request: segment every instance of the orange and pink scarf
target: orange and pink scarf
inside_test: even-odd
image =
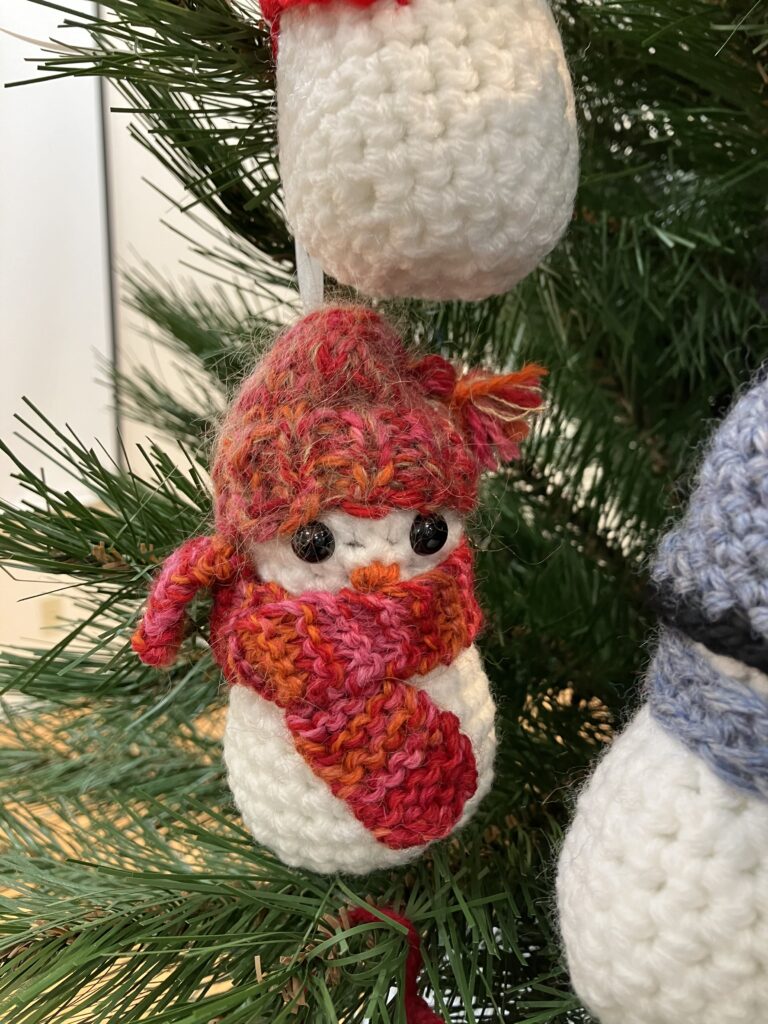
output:
[[[259,581],[249,564],[218,538],[194,538],[183,545],[166,562],[151,592],[146,612],[133,640],[134,649],[148,665],[170,665],[175,658],[185,630],[185,608],[201,588],[212,590],[211,647],[228,682],[247,686],[283,709],[295,747],[316,774],[381,843],[393,849],[407,849],[444,837],[455,827],[477,786],[477,770],[470,740],[461,730],[457,715],[438,707],[424,690],[408,682],[450,663],[475,640],[482,619],[473,591],[472,556],[465,541],[439,567],[406,581],[393,580],[385,567],[375,567],[355,581],[357,588],[292,596],[277,585]]]

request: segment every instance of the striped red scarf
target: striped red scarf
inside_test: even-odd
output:
[[[246,685],[282,708],[297,751],[380,842],[395,850],[418,846],[449,834],[477,786],[477,771],[470,741],[461,731],[457,716],[436,706],[426,692],[408,684],[408,680],[449,664],[475,640],[482,619],[474,596],[470,550],[464,541],[440,566],[408,581],[392,579],[393,567],[373,566],[352,576],[354,588],[337,593],[309,592],[295,598],[276,585],[258,581],[249,565],[217,538],[198,538],[185,543],[166,563],[154,586],[145,615],[132,644],[148,664],[167,665],[174,660],[184,630],[184,608],[200,587],[211,587],[215,599],[210,634],[214,655],[229,683]]]

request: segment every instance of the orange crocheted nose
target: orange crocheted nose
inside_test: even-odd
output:
[[[374,561],[372,564],[354,569],[350,575],[351,586],[357,591],[363,593],[369,593],[395,583],[400,579],[400,570],[397,564],[385,565]]]

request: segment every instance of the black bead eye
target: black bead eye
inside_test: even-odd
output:
[[[294,552],[299,559],[308,563],[321,563],[331,557],[335,549],[335,541],[333,533],[328,526],[319,521],[312,521],[296,530],[291,539],[291,545]]]
[[[437,553],[445,544],[448,538],[448,526],[443,516],[438,514],[417,515],[412,523],[410,531],[410,540],[411,546],[415,553],[426,556]]]

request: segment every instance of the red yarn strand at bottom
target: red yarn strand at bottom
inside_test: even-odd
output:
[[[378,913],[405,927],[408,933],[407,938],[409,950],[406,961],[404,997],[404,1001],[407,1024],[445,1024],[444,1019],[431,1009],[424,999],[418,993],[417,980],[423,964],[420,946],[421,942],[419,934],[413,924],[409,919],[390,908],[376,907]],[[355,907],[348,911],[349,922],[353,925],[363,923],[383,923],[377,914],[360,907]]]

